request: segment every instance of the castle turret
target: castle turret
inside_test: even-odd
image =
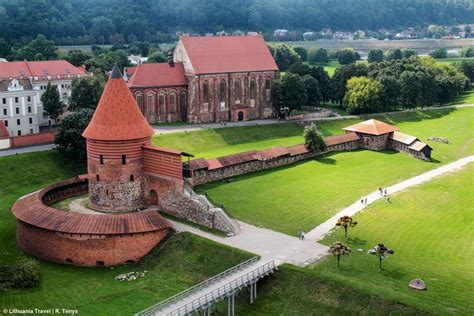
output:
[[[96,110],[91,121],[83,134],[87,141],[88,168],[90,207],[107,212],[118,212],[131,211],[145,206],[145,178],[143,174],[143,157],[142,146],[151,144],[151,137],[154,132],[143,116],[131,93],[127,87],[116,64],[110,76]]]

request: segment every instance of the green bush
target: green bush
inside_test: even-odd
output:
[[[13,267],[12,272],[12,277],[11,279],[13,288],[21,288],[23,289],[28,288],[32,288],[36,287],[39,283],[40,279],[39,265],[37,261],[32,259],[23,259],[18,265]]]

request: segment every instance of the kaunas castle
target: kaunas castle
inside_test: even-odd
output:
[[[271,91],[274,79],[278,77],[278,68],[262,36],[248,36],[196,37],[181,37],[168,63],[141,64],[136,67],[128,67],[125,72],[127,83],[147,121],[151,123],[185,121],[192,123],[199,123],[229,121],[238,121],[267,118],[273,116],[275,112],[272,103]]]

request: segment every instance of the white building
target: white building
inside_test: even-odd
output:
[[[43,113],[43,108],[41,102],[41,97],[49,82],[58,89],[61,101],[67,106],[71,91],[71,84],[74,79],[90,76],[83,68],[74,66],[68,62],[63,60],[56,60],[54,61],[35,61],[31,62],[25,61],[0,63],[0,117],[11,136],[17,136],[38,133],[41,126],[49,126],[54,123],[47,115]]]

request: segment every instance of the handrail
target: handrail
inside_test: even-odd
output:
[[[234,293],[241,288],[253,283],[277,269],[274,261],[269,261],[263,265],[232,281],[190,302],[167,314],[169,316],[187,315],[200,310],[205,307]]]
[[[223,276],[227,276],[252,264],[253,264],[259,260],[258,255],[252,258],[243,262],[224,271],[189,288],[172,296],[167,299],[156,304],[136,314],[137,315],[150,315],[158,311],[163,309],[167,306],[177,301],[190,294],[190,293],[209,285],[215,283],[218,279],[222,279]]]

